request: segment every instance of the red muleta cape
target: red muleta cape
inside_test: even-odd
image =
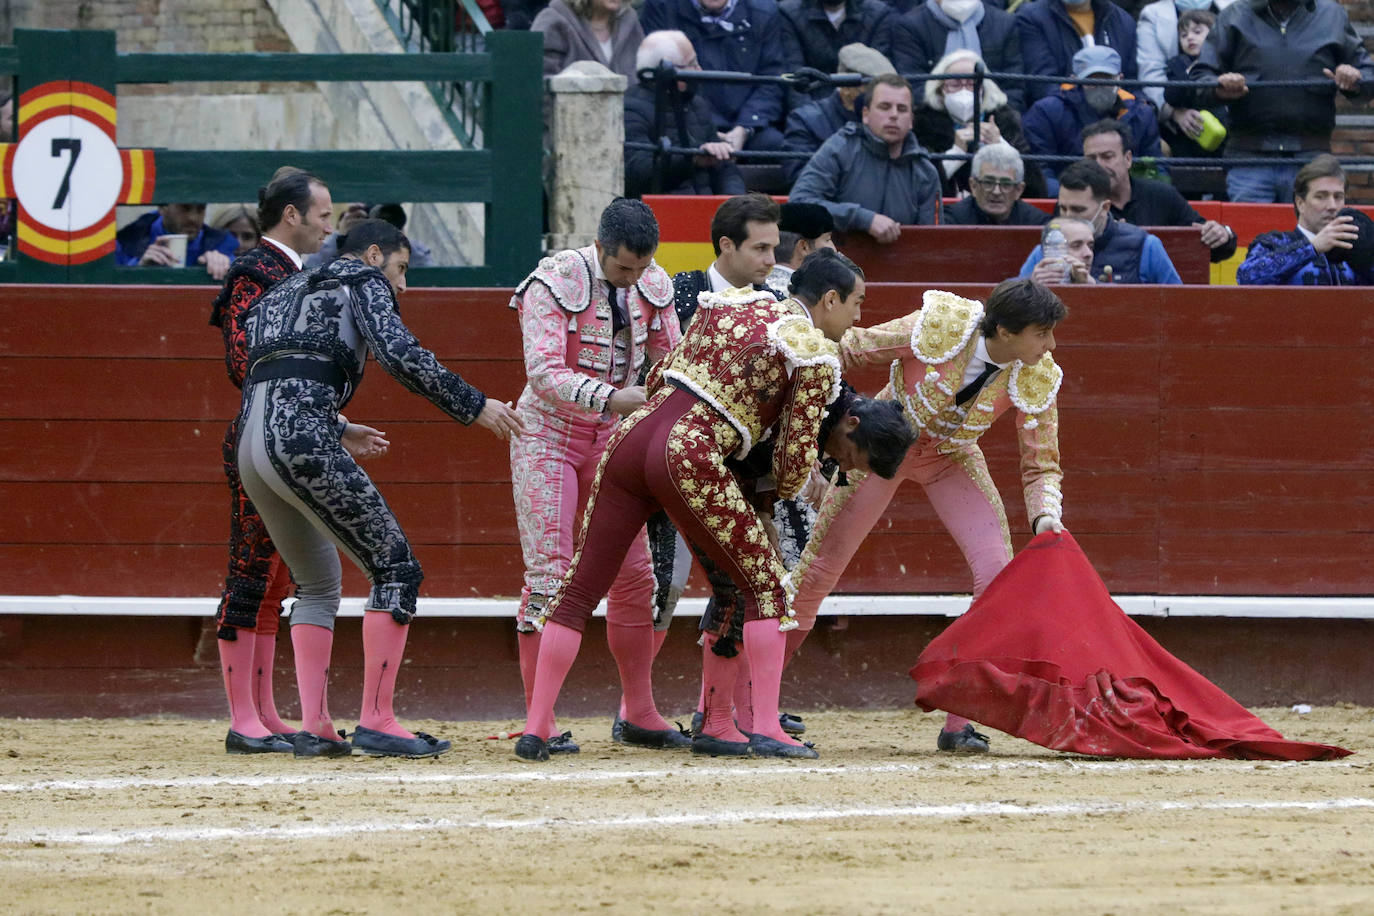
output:
[[[919,683],[915,703],[925,710],[942,709],[1052,749],[1097,756],[1141,758],[1216,758],[1320,760],[1344,757],[1353,752],[1339,747],[1287,740],[1197,672],[1167,652],[1113,602],[1105,586],[1071,535],[1044,533],[1036,538],[1003,570],[968,611],[928,645],[909,673]]]

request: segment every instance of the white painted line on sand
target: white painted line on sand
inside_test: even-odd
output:
[[[578,769],[574,763],[555,769],[530,767],[517,770],[479,773],[387,771],[367,773],[305,772],[243,776],[224,775],[43,780],[0,784],[0,793],[105,792],[147,788],[186,789],[233,787],[389,785],[416,786],[479,783],[581,783],[674,778],[691,779],[760,779],[842,775],[931,774],[953,771],[1009,771],[1024,770],[1081,773],[1196,770],[1204,766],[1222,766],[1228,772],[1309,767],[1331,768],[1364,767],[1364,763],[1348,760],[1312,762],[1217,760],[1092,760],[1083,758],[946,760],[923,763],[824,766],[792,764],[762,759],[748,765],[712,765],[697,757],[682,767],[632,770]]]
[[[40,829],[0,833],[0,844],[30,845],[49,844],[106,847],[133,843],[164,844],[264,840],[269,841],[323,839],[373,834],[460,830],[555,829],[626,829],[674,826],[725,826],[758,822],[803,822],[850,819],[1042,817],[1179,812],[1338,811],[1374,808],[1374,799],[1357,797],[1314,801],[1200,801],[1156,800],[1141,802],[1100,802],[1033,805],[993,802],[892,806],[816,807],[782,807],[769,809],[701,811],[657,815],[641,814],[594,818],[546,817],[473,819],[424,818],[416,820],[315,823],[286,826],[129,828],[120,830]]]

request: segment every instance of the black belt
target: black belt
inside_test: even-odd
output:
[[[327,384],[341,394],[347,390],[348,378],[343,369],[331,361],[303,358],[285,357],[258,362],[253,366],[248,378],[249,384],[274,379],[306,379]]]

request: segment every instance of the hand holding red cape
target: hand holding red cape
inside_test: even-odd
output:
[[[918,684],[916,704],[925,710],[942,709],[1052,749],[1097,756],[1144,758],[1220,758],[1316,760],[1344,757],[1352,752],[1339,747],[1287,740],[1193,669],[1168,653],[1114,603],[1107,589],[1071,535],[1046,533],[1035,538],[997,577],[973,606],[927,646],[910,673]]]

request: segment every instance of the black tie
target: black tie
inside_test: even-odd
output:
[[[612,308],[613,334],[617,334],[628,325],[628,316],[620,296],[622,291],[606,281],[609,302]]]
[[[956,397],[956,405],[961,406],[976,395],[985,385],[991,377],[999,371],[1001,367],[988,361],[979,376],[959,391]]]

